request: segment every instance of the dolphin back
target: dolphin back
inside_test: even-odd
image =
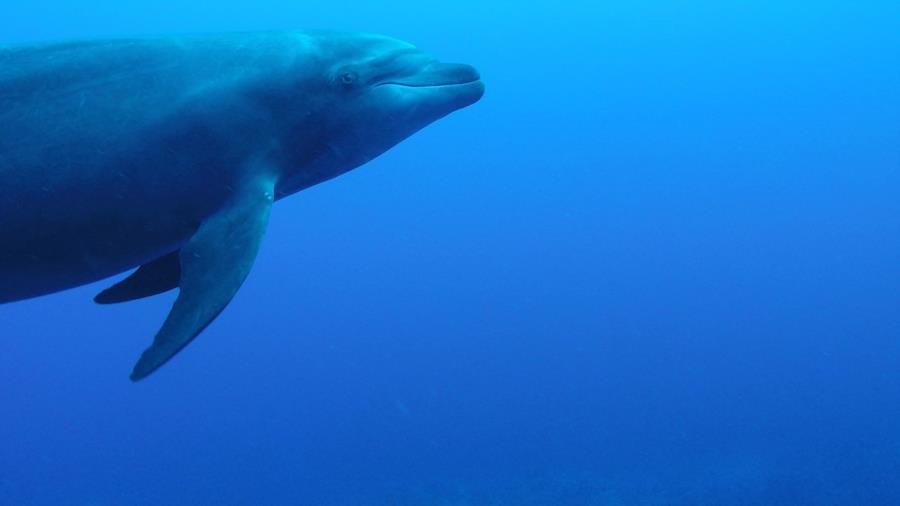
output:
[[[0,151],[9,149],[10,138],[52,141],[49,136],[60,138],[67,125],[77,125],[78,132],[89,133],[92,125],[109,131],[134,126],[135,122],[148,122],[172,110],[187,96],[219,81],[239,78],[273,66],[270,60],[283,57],[284,36],[260,34],[146,39],[132,39],[12,46],[0,47]]]

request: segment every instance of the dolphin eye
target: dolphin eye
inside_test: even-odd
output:
[[[340,74],[339,79],[342,84],[347,85],[351,85],[356,82],[358,77],[356,73],[351,71],[347,71]]]

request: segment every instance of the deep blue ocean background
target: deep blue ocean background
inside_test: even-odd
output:
[[[461,506],[490,505],[896,505],[900,503],[900,7],[897,1],[718,1],[508,2],[141,0],[131,2],[4,1],[0,14],[1,42],[238,30],[308,28],[379,32],[411,41],[441,59],[478,66],[489,89],[482,102],[438,122],[356,172],[279,202],[255,269],[229,308],[199,339],[156,375],[137,385],[128,381],[129,370],[164,318],[173,294],[114,307],[95,306],[90,299],[106,282],[0,308],[0,506],[386,505]]]

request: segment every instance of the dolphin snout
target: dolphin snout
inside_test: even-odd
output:
[[[485,90],[480,74],[473,66],[465,64],[447,63],[433,61],[421,67],[413,74],[393,77],[389,80],[378,83],[376,87],[386,86],[405,91],[408,97],[415,97],[421,101],[425,99],[444,114],[468,106],[477,102],[483,97]]]

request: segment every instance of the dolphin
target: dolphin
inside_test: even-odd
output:
[[[291,31],[281,32],[221,34],[0,46],[0,304],[23,300],[94,282],[136,268],[129,276],[95,296],[99,304],[119,303],[180,289],[169,315],[134,367],[130,379],[137,382],[157,370],[201,333],[227,306],[251,270],[274,202],[361,166],[429,124],[480,99],[485,91],[479,73],[470,65],[441,63],[407,42],[375,34]]]

